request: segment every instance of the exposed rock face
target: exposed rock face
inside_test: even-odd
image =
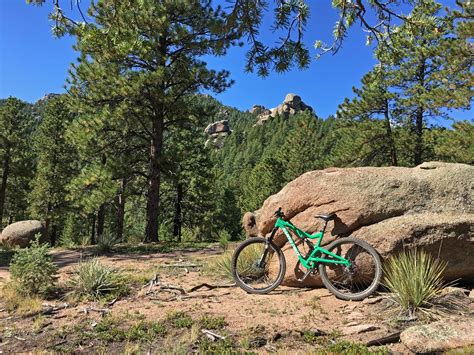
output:
[[[206,127],[204,132],[209,135],[209,139],[206,142],[206,146],[212,143],[214,147],[218,148],[222,148],[224,141],[225,137],[229,135],[232,132],[229,126],[228,120],[222,120],[210,124]]]
[[[255,105],[248,111],[253,114],[259,115],[265,111],[267,109],[264,106],[260,105]]]
[[[400,338],[403,344],[411,351],[415,353],[440,353],[452,349],[465,347],[474,345],[474,319],[467,318],[463,321],[455,320],[445,320],[439,321],[426,325],[419,325],[411,327],[405,330],[400,334]]]
[[[34,220],[28,220],[24,221],[17,222],[7,226],[2,232],[0,239],[0,244],[7,247],[12,248],[18,247],[23,248],[28,247],[31,241],[34,240],[36,234],[40,233],[41,235],[40,242],[47,242],[44,235],[45,230],[43,225],[40,221]]]
[[[308,110],[313,113],[312,107],[307,105],[302,101],[300,96],[290,93],[286,95],[283,103],[272,109],[267,109],[263,106],[259,105],[254,105],[250,111],[252,113],[257,114],[257,121],[256,125],[263,125],[269,120],[278,116],[282,116],[286,118],[290,116],[294,115],[302,111]]]
[[[474,281],[474,263],[470,262],[474,253],[474,209],[473,200],[474,178],[474,166],[461,164],[430,162],[414,168],[390,167],[334,168],[306,173],[288,184],[278,193],[268,198],[259,211],[245,214],[244,227],[250,237],[256,234],[267,235],[271,230],[275,221],[274,212],[280,207],[296,226],[311,233],[319,231],[323,221],[314,219],[315,214],[336,212],[338,217],[334,222],[329,222],[324,244],[328,243],[338,235],[346,236],[351,235],[367,241],[375,247],[384,259],[404,249],[420,248],[448,262],[444,277],[448,280],[460,278],[464,281]],[[283,247],[287,261],[287,272],[283,284],[295,286],[321,286],[319,276],[310,276],[302,283],[296,280],[303,275],[291,246],[285,245],[286,239],[282,234],[275,238],[276,243]]]

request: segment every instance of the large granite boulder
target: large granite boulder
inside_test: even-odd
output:
[[[40,241],[43,243],[48,242],[48,241],[45,235],[45,230],[44,226],[40,221],[34,220],[27,220],[14,223],[7,226],[2,232],[0,238],[0,244],[6,247],[10,248],[14,248],[18,247],[23,248],[28,247],[31,241],[34,240],[36,234],[41,234]]]
[[[274,212],[280,207],[296,226],[312,233],[320,230],[323,222],[314,218],[315,214],[336,212],[338,217],[335,221],[329,223],[324,244],[331,242],[337,236],[353,236],[366,240],[376,248],[384,259],[405,249],[420,248],[448,262],[444,277],[448,280],[460,279],[470,282],[474,281],[474,265],[471,261],[474,250],[474,207],[473,202],[474,180],[474,167],[470,165],[430,162],[414,168],[392,167],[331,168],[325,170],[308,172],[286,185],[281,191],[267,199],[260,210],[245,214],[243,223],[248,235],[267,235],[273,227],[275,221]],[[310,276],[302,283],[296,280],[305,272],[299,265],[292,249],[286,242],[286,238],[281,234],[276,237],[275,242],[283,248],[287,261],[287,272],[283,284],[294,286],[320,286],[321,282],[318,276]]]

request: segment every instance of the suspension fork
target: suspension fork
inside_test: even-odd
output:
[[[262,269],[265,265],[265,261],[267,256],[269,252],[269,244],[272,242],[278,228],[276,227],[275,226],[272,230],[270,237],[266,240],[264,252],[262,255],[262,256],[258,262],[257,266]]]

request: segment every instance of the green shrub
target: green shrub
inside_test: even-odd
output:
[[[409,317],[413,317],[418,312],[428,313],[431,306],[431,301],[439,296],[445,285],[442,278],[443,271],[445,270],[446,264],[432,257],[423,251],[410,250],[392,257],[387,261],[384,267],[384,283],[389,290],[394,301],[399,304]]]
[[[213,317],[212,315],[206,315],[201,318],[199,322],[201,326],[205,329],[212,330],[216,330],[223,329],[227,324],[227,323],[224,317],[222,316]]]
[[[219,234],[219,245],[225,252],[228,248],[230,239],[231,239],[231,236],[227,230],[223,229]]]
[[[167,321],[171,323],[175,328],[191,328],[194,323],[193,319],[187,313],[179,311],[167,314]]]
[[[47,293],[54,285],[57,268],[52,261],[52,257],[49,253],[50,249],[48,245],[39,243],[39,234],[28,248],[21,249],[16,252],[12,258],[10,266],[11,278],[19,293],[25,295],[39,295]]]
[[[73,277],[70,284],[72,290],[69,294],[78,297],[93,300],[97,300],[107,298],[117,297],[126,293],[128,289],[123,277],[116,269],[103,264],[97,259],[93,258],[76,266]]]
[[[357,355],[368,354],[388,354],[389,352],[387,348],[383,347],[373,351],[370,351],[365,345],[352,342],[344,340],[342,340],[328,346],[322,353],[337,354]]]
[[[83,227],[88,224],[82,221],[77,219],[77,216],[73,214],[69,214],[65,220],[64,227],[59,240],[59,244],[64,247],[68,248],[72,248],[78,246],[83,246],[89,244],[89,238],[90,237],[86,236],[87,230]]]
[[[109,232],[106,232],[99,236],[97,241],[96,250],[98,254],[106,254],[112,252],[114,246],[118,244],[118,240],[115,235]]]

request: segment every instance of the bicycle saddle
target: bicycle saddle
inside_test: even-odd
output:
[[[316,218],[320,218],[324,220],[326,222],[333,220],[337,217],[336,213],[331,213],[329,214],[325,214],[317,215],[313,216]]]

